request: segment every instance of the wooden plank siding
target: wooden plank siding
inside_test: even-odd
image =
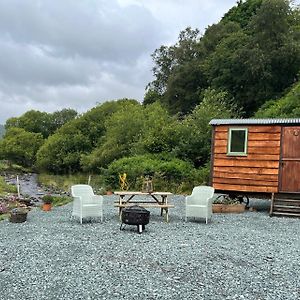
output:
[[[258,125],[256,126],[252,125],[246,126],[248,125],[241,125],[237,126],[231,125],[233,126],[225,125],[218,125],[220,126],[215,126],[215,132],[228,132],[228,128],[234,127],[241,128],[248,128],[248,132],[268,133],[281,133],[281,126],[272,126]]]
[[[213,159],[213,164],[212,183],[214,188],[218,190],[231,191],[278,193],[278,181],[280,153],[281,126],[255,125],[236,126],[222,125],[220,126],[214,126]],[[241,156],[227,155],[228,132],[228,128],[235,128],[248,128],[248,133],[247,156]]]
[[[275,154],[279,155],[279,152],[278,147],[248,147],[248,155],[251,154],[264,154],[266,153],[271,154]],[[225,146],[215,146],[214,151],[215,154],[222,154],[227,155],[227,145],[223,145]]]
[[[280,140],[265,141],[255,140],[249,140],[248,138],[248,146],[249,148],[256,147],[260,148],[263,147],[279,147],[280,145]],[[215,140],[215,146],[227,146],[227,139],[223,139],[225,140]],[[249,132],[248,135],[250,135]]]
[[[214,171],[228,172],[238,174],[242,174],[244,173],[249,174],[268,175],[268,174],[273,175],[278,175],[278,169],[274,169],[254,168],[250,167],[246,168],[240,167],[213,167]]]

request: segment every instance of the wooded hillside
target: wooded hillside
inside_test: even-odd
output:
[[[238,1],[238,4],[227,12],[219,23],[208,27],[203,36],[200,35],[199,30],[188,28],[180,33],[177,43],[171,46],[162,46],[154,51],[152,57],[155,64],[153,70],[154,80],[149,84],[144,103],[146,104],[158,101],[165,105],[171,114],[188,114],[202,101],[203,93],[208,87],[228,93],[230,99],[241,108],[243,117],[250,117],[268,100],[277,99],[283,95],[289,87],[299,79],[300,59],[300,18],[299,9],[291,6],[290,1],[280,0],[249,0],[247,1]]]

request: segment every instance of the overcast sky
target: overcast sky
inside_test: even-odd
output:
[[[158,47],[175,43],[181,30],[189,26],[200,29],[202,33],[208,25],[218,22],[227,10],[236,4],[236,0],[74,0],[0,0],[0,101],[1,105],[0,116],[0,124],[4,124],[7,118],[19,116],[30,109],[51,112],[65,108],[73,108],[82,113],[101,102],[127,97],[142,101],[146,84],[152,80],[152,66],[151,54]]]

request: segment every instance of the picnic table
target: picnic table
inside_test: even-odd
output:
[[[113,194],[120,196],[115,206],[119,208],[119,215],[121,219],[122,210],[123,208],[134,205],[138,205],[145,208],[161,208],[161,217],[165,211],[165,218],[167,223],[169,220],[169,209],[175,206],[168,203],[168,197],[173,194],[169,192],[149,192],[129,191],[117,191]],[[136,196],[143,196],[144,199],[139,199],[131,200]],[[146,196],[149,200],[145,200]]]

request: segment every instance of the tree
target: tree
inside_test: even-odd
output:
[[[281,96],[282,92],[289,86],[294,83],[296,76],[300,69],[300,11],[292,9],[289,1],[281,0],[265,0],[250,24],[250,28],[253,33],[253,43],[261,49],[265,57],[265,64],[269,66],[271,76],[270,77],[268,83],[270,87],[270,91],[266,96],[265,100],[276,97]]]
[[[282,0],[250,0],[241,1],[226,14],[219,23],[208,27],[204,34],[200,39],[197,30],[188,30],[184,31],[175,45],[167,47],[163,46],[156,50],[153,55],[154,65],[153,72],[155,79],[147,87],[161,95],[157,99],[173,114],[186,114],[194,108],[199,102],[199,97],[207,87],[228,92],[230,96],[244,111],[246,117],[252,116],[258,108],[268,100],[281,97],[282,93],[297,80],[300,67],[300,11],[290,5],[290,1]]]
[[[219,22],[218,24],[214,24],[210,26],[206,29],[205,33],[197,45],[199,50],[202,54],[203,60],[205,60],[209,55],[213,53],[220,42],[228,37],[233,34],[238,32],[242,29],[241,28],[239,24],[234,22]]]
[[[104,124],[105,128],[105,134],[96,148],[90,154],[83,157],[82,160],[82,165],[85,170],[96,170],[107,165],[114,160],[130,154],[132,145],[137,141],[142,133],[142,125],[144,121],[143,110],[142,112],[143,107],[137,102],[124,102],[122,106],[120,106],[118,110],[105,120]]]
[[[178,66],[170,76],[168,80],[166,93],[165,94],[161,101],[164,105],[165,104],[171,114],[185,115],[191,112],[196,105],[199,104],[199,96],[203,90],[207,87],[207,82],[206,77],[198,62],[196,60],[190,62],[183,65]]]
[[[93,150],[91,154],[87,155],[82,158],[82,165],[85,170],[90,170],[99,171],[99,169],[107,167],[114,160],[133,155],[141,155],[150,153],[155,154],[163,152],[170,152],[175,143],[176,137],[176,131],[173,126],[178,121],[171,117],[165,109],[157,102],[146,106],[135,104],[129,104],[123,107],[112,115],[105,123],[106,129],[106,133],[98,147]]]
[[[241,27],[242,28],[246,28],[254,15],[258,12],[257,11],[260,7],[263,1],[264,0],[251,0],[243,1],[241,0],[237,2],[237,6],[232,7],[223,17],[221,22],[224,23],[229,22],[233,22],[238,23]]]
[[[168,112],[160,103],[156,102],[156,103],[146,106],[143,110],[144,120],[142,126],[141,134],[138,140],[132,147],[132,154],[143,154],[148,153],[155,154],[165,152],[171,152],[173,148],[176,145],[177,135],[176,125],[179,123],[176,118],[170,116]]]
[[[25,130],[29,132],[37,133],[41,133],[44,138],[48,137],[50,133],[49,131],[50,123],[50,114],[47,113],[34,110],[30,110],[25,113],[20,117],[16,118],[11,118],[6,121],[5,128],[7,129],[15,127],[19,128],[23,128]]]
[[[75,172],[80,170],[80,161],[82,153],[87,153],[91,149],[89,139],[81,133],[75,132],[73,134],[63,135],[58,133],[50,136],[43,146],[38,150],[37,155],[37,161],[36,165],[39,170],[46,170],[55,173],[62,173]]]
[[[250,47],[251,41],[251,37],[241,31],[239,31],[222,40],[214,52],[208,58],[205,63],[206,74],[212,88],[220,90],[226,90],[240,107],[246,112],[246,116],[250,116],[263,102],[270,93],[269,79],[272,75],[269,67],[267,63],[263,52],[258,47]]]
[[[50,134],[53,134],[54,132],[65,124],[74,119],[77,117],[77,113],[75,110],[71,109],[63,109],[60,111],[56,111],[50,115],[50,126],[49,130]]]
[[[195,166],[198,167],[202,166],[209,161],[210,157],[211,139],[211,127],[209,124],[210,120],[216,118],[227,118],[238,117],[240,113],[239,109],[234,104],[230,104],[227,93],[211,89],[207,89],[204,94],[202,100],[199,105],[196,106],[192,113],[185,118],[182,122],[180,128],[181,133],[180,134],[181,137],[176,148],[172,153],[177,157],[188,161],[192,161]]]
[[[137,101],[128,99],[121,99],[119,100],[106,102],[92,109],[81,116],[66,123],[61,127],[52,135],[49,138],[37,154],[37,165],[40,169],[47,170],[51,172],[60,173],[75,172],[81,170],[81,160],[83,156],[91,153],[94,148],[98,146],[106,132],[105,121],[106,120],[123,106],[129,103],[138,103]]]
[[[156,91],[151,89],[148,89],[145,94],[143,101],[143,105],[147,105],[152,104],[152,103],[161,101],[161,97],[162,98],[160,94]]]
[[[197,55],[197,50],[196,46],[199,38],[199,30],[188,27],[184,30],[180,32],[179,36],[178,41],[175,45],[171,46],[162,46],[154,51],[152,58],[155,64],[152,70],[155,80],[148,84],[148,88],[155,91],[160,95],[163,95],[167,88],[168,79],[172,73],[174,67],[190,61],[194,59]]]
[[[25,112],[21,117],[17,117],[11,118],[6,121],[5,128],[7,129],[15,127],[19,128],[23,128],[25,130],[29,132],[37,133],[41,133],[44,138],[46,138],[53,133],[59,128],[66,123],[73,119],[77,116],[77,112],[72,109],[62,109],[64,110],[54,112],[53,114],[49,113],[32,110]]]
[[[40,133],[36,133],[28,132],[21,128],[11,128],[6,131],[4,138],[0,142],[0,155],[1,159],[7,159],[11,161],[26,167],[30,167],[34,165],[36,157],[36,154],[38,150],[43,143],[43,138]]]
[[[296,32],[299,32],[299,28],[295,26],[297,18],[290,18],[291,14],[295,14],[291,9],[288,2],[283,0],[265,0],[261,5],[248,23],[248,26],[238,32],[233,33],[222,40],[211,55],[206,59],[205,66],[206,73],[211,87],[228,91],[239,105],[245,112],[245,116],[249,117],[263,104],[269,99],[279,97],[284,90],[292,84],[300,67],[300,48],[299,38]]]

